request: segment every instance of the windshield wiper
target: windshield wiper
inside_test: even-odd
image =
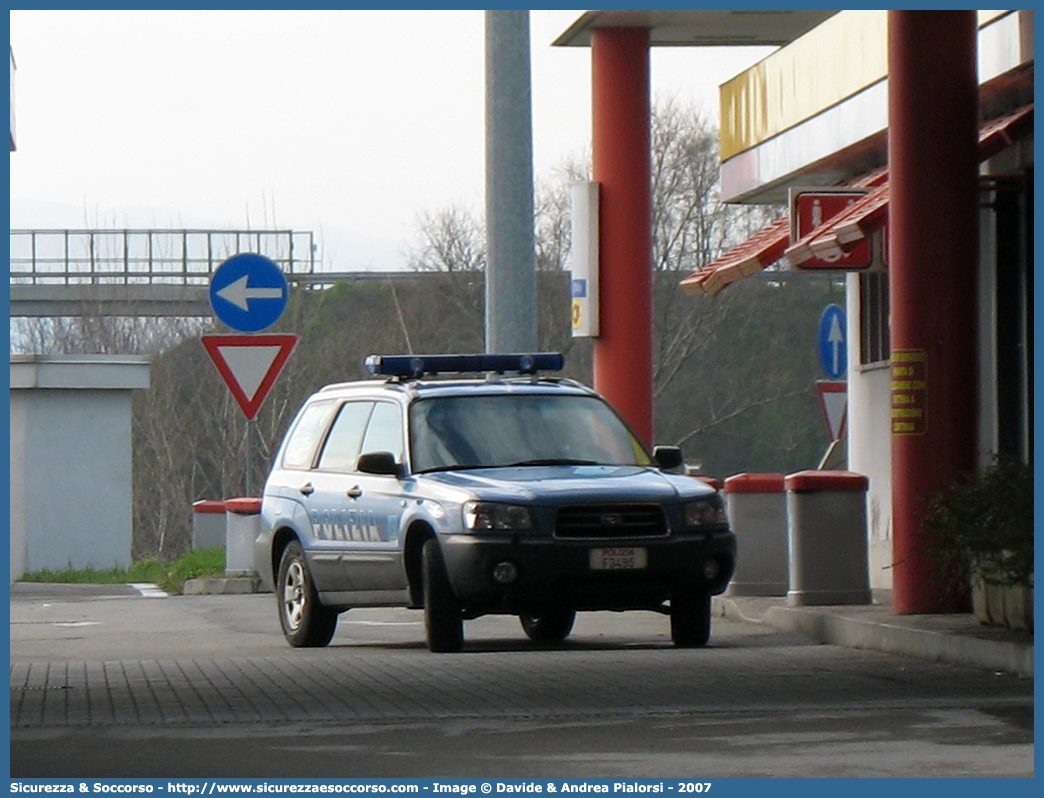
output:
[[[472,470],[540,466],[568,466],[573,465],[582,466],[599,465],[598,461],[568,458],[543,458],[523,461],[507,464],[453,464],[433,467],[412,472],[416,474],[466,470]]]
[[[472,470],[498,468],[503,466],[486,464],[450,464],[423,469],[412,472],[415,474],[421,474],[463,470]]]
[[[545,458],[541,459],[534,459],[513,463],[503,467],[547,466],[565,465],[598,465],[597,461],[579,459],[565,458]]]

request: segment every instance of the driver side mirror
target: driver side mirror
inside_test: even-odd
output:
[[[399,477],[402,473],[402,466],[397,463],[393,454],[385,451],[360,454],[355,467],[359,472],[378,475],[387,475]]]
[[[653,456],[657,464],[661,469],[668,470],[672,470],[680,468],[684,465],[684,460],[682,450],[676,446],[660,445],[654,447]]]

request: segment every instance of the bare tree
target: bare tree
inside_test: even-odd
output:
[[[421,247],[409,256],[411,268],[422,271],[469,272],[480,271],[485,267],[486,255],[484,227],[476,217],[462,207],[454,205],[440,212],[423,214],[419,223]]]
[[[72,317],[48,317],[12,319],[10,346],[13,353],[60,354],[153,354],[169,349],[187,338],[199,335],[207,322],[201,319],[177,317],[112,317],[104,315],[100,305],[85,303],[80,314]]]

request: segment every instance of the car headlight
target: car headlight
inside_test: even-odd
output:
[[[715,496],[686,503],[683,508],[684,524],[689,527],[713,525],[721,525],[728,522],[720,496]]]
[[[528,507],[488,502],[471,501],[464,504],[463,509],[464,525],[467,530],[528,530],[533,528],[533,518]]]

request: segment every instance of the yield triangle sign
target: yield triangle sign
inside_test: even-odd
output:
[[[266,335],[202,335],[202,343],[248,420],[254,419],[260,408],[297,343],[298,336],[290,334],[270,334]]]
[[[844,433],[847,414],[847,381],[817,381],[817,386],[820,402],[832,441],[840,440]]]

